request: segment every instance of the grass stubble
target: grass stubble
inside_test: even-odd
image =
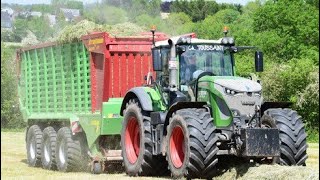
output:
[[[25,135],[23,132],[1,132],[1,178],[8,179],[22,180],[29,179],[83,179],[106,179],[110,180],[129,179],[133,178],[128,176],[123,172],[121,173],[115,173],[109,174],[105,173],[98,175],[94,175],[88,172],[79,172],[63,173],[56,171],[46,170],[39,168],[28,167],[26,158],[25,139],[24,141]],[[248,180],[252,179],[275,180],[281,180],[285,179],[290,180],[292,179],[297,180],[297,179],[312,180],[319,179],[319,143],[310,143],[307,151],[308,157],[305,167],[299,166],[290,166],[292,167],[276,165],[260,165],[247,163],[245,164],[241,164],[237,163],[213,179],[222,180],[231,180],[235,179]],[[170,177],[138,177],[135,179],[167,179]]]

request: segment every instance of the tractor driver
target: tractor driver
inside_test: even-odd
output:
[[[189,58],[187,57],[182,55],[181,57],[180,66],[180,80],[182,85],[186,85],[192,80],[192,76],[193,72],[196,70],[195,60],[195,56],[189,57]]]
[[[196,67],[195,60],[195,56],[189,57],[183,55],[181,56],[180,65],[180,80],[181,88],[182,92],[186,94],[187,95],[189,100],[194,101],[194,95],[191,82],[192,82],[193,79],[192,78],[194,71],[195,73]]]

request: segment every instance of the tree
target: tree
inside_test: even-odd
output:
[[[111,25],[119,23],[123,23],[127,21],[128,19],[127,14],[124,10],[117,7],[112,6],[105,4],[96,4],[96,5],[85,11],[84,16],[90,20],[96,23],[101,24],[109,24]]]
[[[1,127],[4,128],[19,128],[23,127],[24,124],[21,118],[20,114],[17,110],[18,106],[17,91],[17,80],[15,74],[16,76],[16,67],[14,59],[14,47],[9,47],[5,46],[3,42],[1,42]]]
[[[198,0],[194,0],[190,1],[186,0],[176,0],[178,1],[173,1],[171,6],[170,7],[171,12],[183,12],[190,16],[193,22],[197,22],[203,20],[207,17],[216,13],[221,10],[228,9],[232,9],[239,12],[240,13],[242,13],[242,6],[239,4],[231,4],[223,3],[219,4],[214,1]]]
[[[27,28],[26,30],[27,24],[27,20],[19,18],[16,18],[13,24],[14,25],[13,32],[17,37],[20,37],[16,40],[19,42],[23,39],[22,38],[26,36],[27,34]]]
[[[38,11],[44,13],[54,13],[54,11],[52,7],[52,5],[48,4],[32,4],[31,9],[31,11]]]
[[[204,20],[208,15],[212,15],[216,13],[219,9],[218,4],[214,1],[197,0],[193,1],[184,1],[186,0],[181,1],[177,0],[172,3],[171,10],[173,12],[183,12],[189,16],[190,16],[193,22],[198,22],[196,21]]]
[[[161,12],[164,12],[169,13],[170,11],[170,7],[172,4],[172,2],[164,1],[166,2],[162,2],[161,5]]]
[[[128,10],[128,12],[130,19],[130,20],[134,20],[137,16],[141,15],[146,14],[152,17],[160,17],[160,13],[161,5],[160,7],[161,1],[162,0],[132,0],[132,8],[131,6]]]
[[[311,48],[315,49],[319,52],[319,14],[317,8],[308,4],[304,1],[300,0],[280,0],[275,2],[267,1],[265,5],[260,8],[253,16],[254,21],[253,26],[255,32],[260,33],[267,33],[280,37],[283,45],[274,51],[270,51],[267,53],[274,53],[279,58],[288,60],[295,57],[297,58],[302,57],[301,55],[305,54],[306,49]],[[268,45],[262,42],[258,45],[260,45],[266,50]]]
[[[30,31],[34,33],[38,40],[43,41],[44,41],[48,38],[53,36],[53,29],[50,27],[49,22],[46,18],[47,17],[42,16],[40,17],[32,17],[27,23],[27,27]]]

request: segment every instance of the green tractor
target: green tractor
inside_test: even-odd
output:
[[[121,141],[122,155],[126,172],[129,176],[160,176],[171,172],[171,176],[175,178],[185,177],[190,178],[213,178],[217,170],[217,165],[221,157],[232,156],[261,162],[276,163],[283,165],[305,165],[307,154],[306,132],[301,118],[296,111],[289,109],[291,103],[281,102],[263,102],[261,82],[236,76],[234,54],[244,49],[251,48],[236,46],[233,38],[227,36],[227,30],[224,30],[225,36],[218,40],[208,40],[196,38],[194,33],[171,38],[167,40],[155,42],[152,49],[153,65],[156,76],[154,80],[150,74],[146,78],[148,83],[142,87],[136,87],[129,90],[125,96],[119,113],[124,117],[121,135]],[[263,71],[263,55],[262,51],[255,51],[255,68],[257,72]]]

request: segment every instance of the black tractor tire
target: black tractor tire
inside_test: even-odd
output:
[[[72,133],[69,127],[63,127],[61,128],[60,128],[57,134],[55,156],[57,167],[58,170],[63,172],[78,171],[82,170],[82,166],[87,162],[82,162],[82,155],[80,143],[78,140],[74,140],[72,137]]]
[[[46,127],[43,131],[42,141],[41,150],[41,159],[43,169],[56,170],[56,162],[55,158],[56,142],[57,134],[54,128],[50,126],[48,127]]]
[[[126,108],[124,111],[124,118],[122,123],[121,138],[121,146],[123,161],[126,173],[130,176],[159,176],[163,175],[168,171],[167,167],[167,163],[164,157],[154,156],[152,153],[153,141],[152,143],[151,124],[151,118],[140,107],[139,103],[137,99],[132,99],[126,104]],[[156,170],[160,167],[163,167],[166,166],[166,168],[162,168],[160,172]]]
[[[183,176],[187,178],[203,178],[210,179],[216,174],[216,166],[218,162],[218,158],[217,154],[218,150],[217,144],[218,138],[216,134],[216,128],[213,123],[213,119],[210,114],[206,109],[183,109],[177,111],[172,117],[167,128],[167,142],[166,155],[171,173],[173,178],[182,178]]]
[[[37,125],[33,125],[28,129],[27,134],[26,141],[27,157],[27,161],[29,166],[34,167],[40,167],[41,165],[41,149],[42,133],[41,128]]]
[[[306,140],[307,134],[306,134],[304,125],[302,121],[301,116],[299,116],[297,112],[291,109],[284,109],[279,108],[275,109],[269,109],[265,111],[262,118],[262,122],[267,122],[274,128],[279,128],[280,144],[280,151],[281,153],[279,158],[275,158],[275,162],[281,165],[285,165],[289,166],[293,165],[304,166],[306,165],[306,159],[308,158],[307,153],[307,144]]]

